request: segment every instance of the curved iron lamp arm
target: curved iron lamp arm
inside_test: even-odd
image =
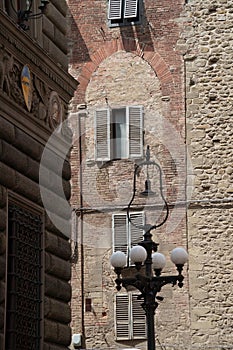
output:
[[[150,160],[150,153],[149,146],[147,146],[146,156],[146,160],[139,163],[139,164],[135,165],[134,173],[133,186],[133,194],[131,199],[127,207],[127,217],[129,222],[137,228],[145,230],[146,233],[148,233],[153,229],[157,228],[163,225],[166,221],[168,217],[169,213],[169,207],[163,193],[162,182],[162,172],[161,168],[159,164],[155,162]],[[158,224],[150,225],[140,225],[133,223],[131,219],[129,214],[130,208],[134,200],[136,193],[137,189],[136,188],[136,179],[139,168],[143,166],[148,166],[151,165],[156,166],[159,171],[159,179],[160,187],[159,185],[160,193],[160,194],[165,205],[166,212],[165,216],[162,221]]]
[[[117,259],[112,264],[117,275],[116,284],[116,288],[119,292],[123,286],[125,288],[131,287],[136,288],[141,293],[138,297],[138,299],[142,299],[142,306],[146,314],[147,334],[147,350],[156,350],[155,333],[154,313],[159,303],[155,300],[162,301],[163,297],[157,295],[165,285],[170,284],[173,286],[178,285],[182,289],[184,276],[182,274],[183,264],[187,261],[187,257],[181,255],[181,259],[174,259],[174,256],[171,260],[175,263],[178,273],[177,275],[161,275],[162,268],[161,264],[153,264],[153,252],[157,251],[158,244],[153,241],[152,238],[151,230],[163,225],[167,219],[169,214],[169,208],[162,191],[162,172],[160,166],[155,162],[150,160],[150,156],[149,145],[146,152],[146,160],[135,166],[133,184],[133,194],[127,208],[127,217],[129,222],[136,227],[145,230],[142,241],[137,244],[145,248],[147,255],[144,261],[139,257],[134,259],[135,266],[126,266],[126,255],[123,261],[119,261],[119,252],[112,253],[117,255]],[[149,225],[151,224],[139,225],[135,224],[130,217],[129,212],[136,194],[136,178],[139,167],[144,166],[156,166],[159,171],[160,189],[160,194],[165,204],[166,213],[162,221],[158,224]],[[149,174],[147,171],[146,189],[143,193],[147,195],[154,193],[150,188]],[[131,276],[127,277],[128,268],[131,273]],[[139,272],[143,265],[143,269],[140,274]],[[157,268],[152,267],[157,265]],[[121,273],[125,270],[124,274]]]
[[[147,350],[156,350],[155,335],[155,324],[154,319],[155,311],[159,305],[156,299],[161,302],[164,298],[156,295],[161,291],[162,287],[168,284],[172,284],[174,287],[177,283],[180,288],[182,288],[183,284],[182,266],[177,266],[178,275],[164,276],[160,276],[160,271],[155,271],[157,276],[149,276],[140,274],[136,274],[135,277],[130,278],[121,278],[121,268],[114,268],[117,275],[117,279],[115,281],[117,290],[120,291],[122,287],[126,288],[131,286],[139,290],[141,294],[138,297],[139,301],[141,298],[143,301],[141,305],[145,312],[146,317],[147,331]]]
[[[33,0],[30,1],[29,6],[26,10],[22,10],[16,11],[16,10],[13,4],[13,0],[10,0],[11,7],[17,16],[18,19],[18,23],[19,27],[26,31],[27,30],[29,29],[29,25],[28,27],[24,22],[29,20],[30,19],[35,19],[40,18],[43,14],[47,5],[48,5],[49,1],[45,0],[42,0],[40,5],[39,8],[41,12],[33,14],[32,11]]]

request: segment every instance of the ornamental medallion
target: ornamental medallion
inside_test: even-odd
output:
[[[21,77],[21,84],[23,92],[24,100],[28,110],[30,113],[32,102],[32,83],[30,71],[28,66],[26,65],[25,65],[22,70]]]

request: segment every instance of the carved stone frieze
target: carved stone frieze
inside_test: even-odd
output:
[[[32,100],[32,105],[30,113],[33,119],[34,118],[52,131],[64,120],[64,107],[60,97],[59,97],[58,93],[52,90],[41,80],[37,76],[31,72]],[[21,75],[23,67],[21,63],[1,46],[0,49],[0,89],[11,98],[19,105],[27,111],[26,104],[25,102],[21,85]]]
[[[42,81],[35,76],[33,74],[33,87],[32,108],[32,112],[35,117],[39,120],[45,122],[43,123],[48,124],[48,104],[49,100],[50,90]]]
[[[0,89],[16,101],[21,105],[23,105],[23,96],[22,91],[20,87],[20,66],[18,62],[14,59],[12,55],[5,50],[3,46],[1,46],[0,49]]]
[[[11,123],[35,138],[39,139],[42,144],[46,144],[51,134],[57,127],[60,121],[62,126],[56,130],[59,134],[58,136],[65,145],[71,138],[71,133],[64,121],[66,117],[69,102],[72,97],[77,86],[77,81],[54,60],[53,61],[46,51],[28,35],[23,31],[19,30],[14,21],[0,9],[0,114]],[[59,145],[59,152],[63,153],[63,146]]]

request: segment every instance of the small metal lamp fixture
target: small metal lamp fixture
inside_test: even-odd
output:
[[[24,23],[31,19],[37,19],[41,17],[44,14],[46,7],[49,3],[49,1],[45,0],[41,0],[41,3],[39,7],[37,8],[41,11],[37,13],[33,13],[32,10],[33,0],[26,0],[24,8],[22,8],[18,10],[16,10],[13,4],[13,1],[11,0],[11,6],[15,13],[16,13],[19,27],[23,29],[24,30],[28,30],[29,28],[29,26]]]
[[[122,286],[126,288],[130,286],[135,287],[141,293],[137,299],[143,299],[142,307],[145,311],[147,324],[147,346],[148,350],[155,350],[156,345],[155,338],[155,328],[154,319],[155,311],[158,306],[156,299],[161,302],[163,298],[157,295],[165,285],[170,284],[173,286],[177,284],[181,288],[183,285],[183,279],[182,270],[184,265],[188,259],[188,255],[185,249],[180,247],[173,249],[170,256],[172,261],[176,266],[178,273],[177,275],[170,275],[166,276],[161,273],[166,263],[165,256],[157,251],[158,244],[153,241],[151,231],[165,223],[169,214],[169,208],[162,191],[162,173],[160,165],[150,160],[150,153],[148,145],[146,155],[146,160],[142,162],[135,167],[134,175],[133,196],[127,207],[127,215],[128,219],[131,224],[144,230],[144,240],[132,248],[129,253],[130,261],[136,266],[131,266],[127,268],[132,270],[133,277],[122,277],[122,272],[124,268],[126,268],[127,258],[123,252],[117,251],[111,255],[110,262],[117,275],[117,279],[115,280],[117,290],[120,291]],[[155,166],[159,169],[160,183],[160,194],[163,199],[166,213],[160,223],[151,225],[147,224],[140,226],[136,225],[130,218],[129,212],[136,193],[136,179],[139,168],[143,166]],[[147,171],[146,188],[143,194],[147,196],[154,193],[148,185],[150,184]],[[143,265],[145,268],[141,269]]]

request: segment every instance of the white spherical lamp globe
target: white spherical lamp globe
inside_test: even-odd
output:
[[[122,268],[126,265],[127,259],[126,255],[121,251],[117,251],[115,252],[114,252],[110,258],[110,262],[113,267],[116,268]]]
[[[174,249],[173,249],[171,253],[171,261],[176,265],[184,265],[188,260],[188,255],[187,251],[183,248],[182,247],[178,247]]]
[[[139,245],[138,246],[134,246],[130,251],[130,258],[133,263],[142,263],[146,260],[147,256],[147,252],[145,248]]]
[[[160,253],[156,252],[152,254],[152,263],[153,269],[160,270],[162,270],[164,267],[166,263],[166,260],[164,255]]]

